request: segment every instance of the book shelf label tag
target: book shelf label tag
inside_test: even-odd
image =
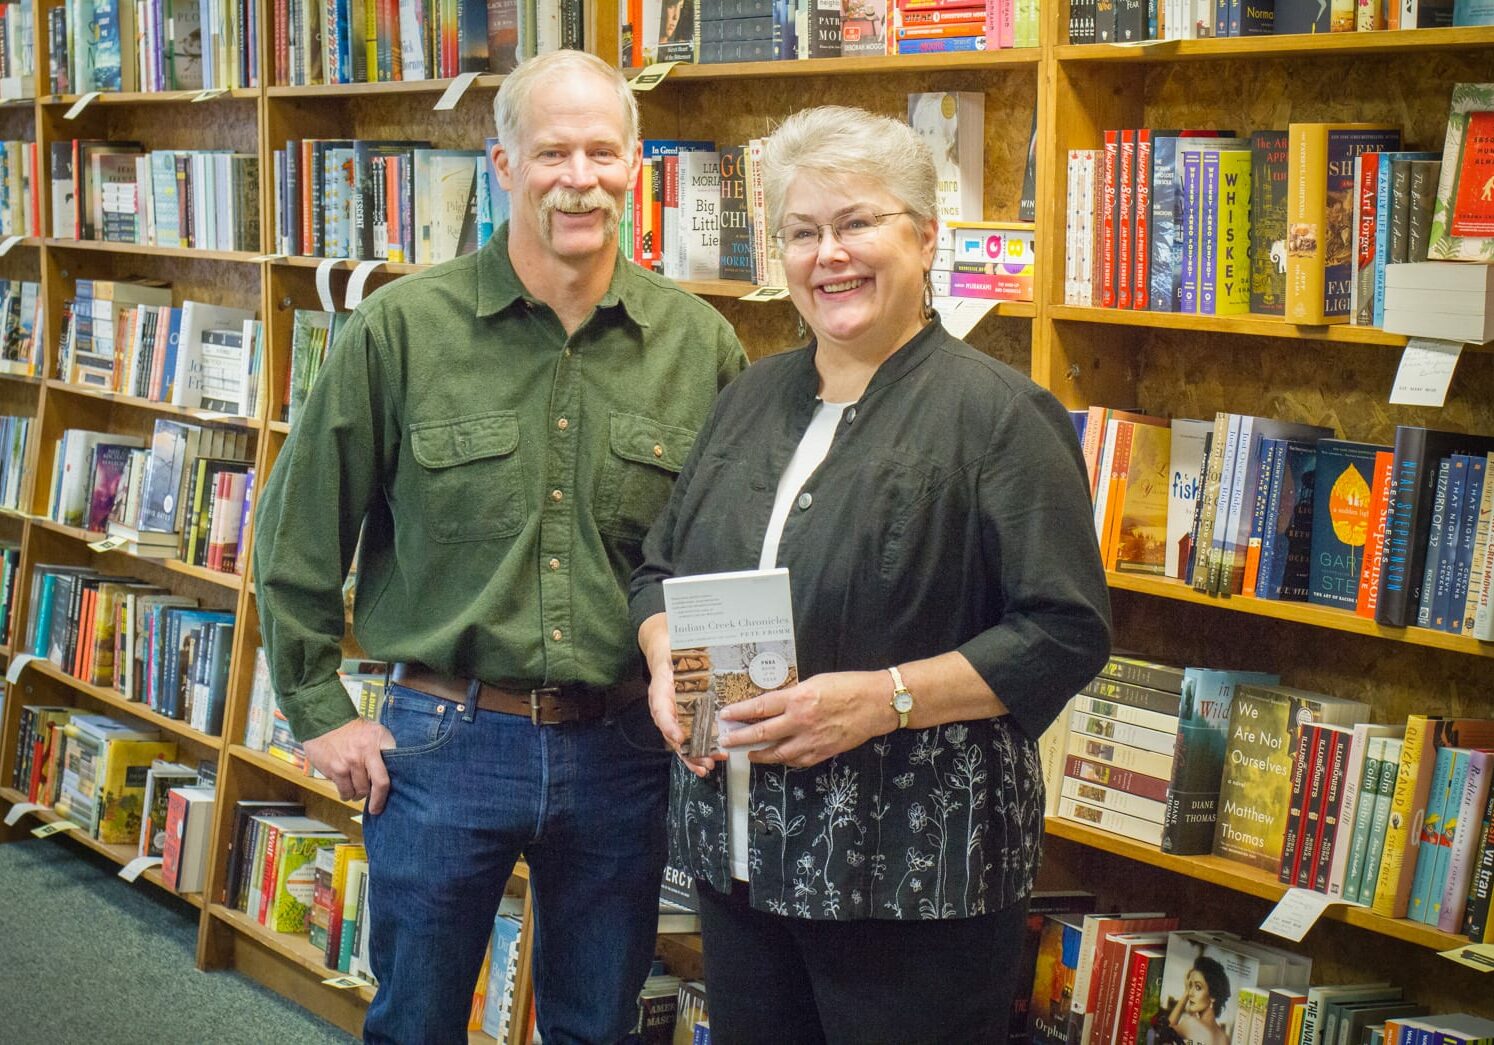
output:
[[[1295,942],[1300,942],[1329,906],[1336,904],[1350,905],[1341,898],[1333,897],[1307,889],[1294,887],[1288,890],[1261,926],[1262,930]]]
[[[33,829],[31,833],[37,838],[45,838],[59,833],[77,830],[80,825],[70,820],[65,819],[52,822]]]
[[[322,311],[331,313],[336,311],[335,299],[332,292],[331,283],[332,272],[341,264],[344,259],[336,258],[325,258],[318,264],[315,276],[315,284]]]
[[[88,545],[89,549],[97,553],[101,553],[111,551],[121,547],[128,543],[128,538],[121,536],[111,536],[98,541],[93,542]]]
[[[360,813],[355,815],[350,818],[352,822],[357,824],[362,825],[363,821],[363,814]]]
[[[943,327],[954,337],[964,339],[985,315],[989,313],[999,302],[989,299],[934,296],[933,302],[934,309],[940,315]]]
[[[767,302],[785,299],[789,297],[789,290],[785,287],[765,286],[758,287],[749,293],[742,296],[739,300],[743,302]]]
[[[635,91],[650,91],[665,79],[677,62],[665,62],[650,65],[641,70],[633,79],[629,81],[629,86]]]
[[[447,111],[455,108],[463,95],[478,76],[478,72],[465,72],[453,79],[434,106],[434,111]]]
[[[1442,956],[1483,973],[1494,972],[1494,944],[1470,944],[1438,953]]]
[[[1404,351],[1389,399],[1390,404],[1417,406],[1442,407],[1462,350],[1462,343],[1422,338],[1410,338]]]
[[[363,299],[368,278],[371,274],[386,263],[382,260],[365,260],[357,264],[350,276],[345,295],[344,307],[349,310],[356,309]]]
[[[163,858],[159,856],[141,856],[130,861],[122,867],[117,876],[128,882],[134,882],[145,870],[163,864]]]
[[[73,120],[90,104],[99,97],[102,92],[98,91],[92,91],[80,96],[68,110],[64,114],[64,119],[69,120]]]
[[[6,674],[6,681],[13,685],[17,684],[21,674],[27,665],[38,658],[33,654],[19,654],[9,664]]]
[[[5,826],[13,826],[24,816],[30,813],[44,810],[50,808],[40,803],[28,802],[21,802],[12,806],[5,817],[4,822]]]
[[[357,977],[342,975],[326,978],[321,982],[325,985],[340,989],[348,989],[368,987],[373,985]]]
[[[11,235],[0,242],[0,257],[8,254],[11,249],[24,238],[19,235]]]

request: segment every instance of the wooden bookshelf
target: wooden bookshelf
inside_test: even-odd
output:
[[[150,399],[75,384],[55,379],[46,379],[48,387],[61,394],[83,396],[128,406],[152,413],[180,417],[194,423],[210,424],[255,430],[263,427],[264,422],[260,418],[226,414],[192,407],[185,407]]]
[[[324,979],[341,975],[324,964],[322,952],[312,945],[305,935],[276,932],[263,925],[247,914],[214,902],[207,907],[212,918],[231,926],[235,932],[251,937],[262,946],[309,973]],[[373,999],[374,992],[372,985],[346,989],[365,1004]],[[326,986],[324,990],[331,991],[342,989]]]
[[[210,104],[225,101],[257,101],[261,92],[256,88],[236,88],[221,92],[205,92],[196,90],[147,92],[102,92],[90,102],[88,107],[95,106],[178,105],[183,103]],[[70,108],[83,96],[72,94],[51,94],[39,98],[40,106]]]
[[[109,554],[123,556],[149,569],[158,568],[203,582],[216,587],[237,591],[243,587],[243,578],[241,574],[223,572],[193,565],[173,558],[166,559],[135,555],[122,549],[113,549]],[[107,539],[107,533],[87,530],[66,525],[49,519],[37,518],[32,522],[37,528],[57,534],[86,545]]]
[[[1173,856],[1145,843],[1057,817],[1048,817],[1045,823],[1045,834],[1105,851],[1113,855],[1166,870],[1183,877],[1211,884],[1220,888],[1275,902],[1288,891],[1273,875],[1215,856]],[[1405,919],[1390,919],[1373,913],[1368,908],[1352,905],[1333,905],[1323,917],[1366,929],[1378,935],[1435,951],[1446,950],[1468,942],[1466,937],[1439,931],[1435,927]]]
[[[1207,417],[1226,409],[1330,424],[1349,438],[1386,441],[1398,422],[1494,433],[1494,352],[1466,352],[1445,411],[1407,410],[1384,402],[1404,337],[1365,327],[1300,327],[1265,316],[1202,317],[1063,306],[1064,157],[1069,149],[1097,147],[1104,128],[1143,126],[1231,126],[1243,132],[1298,120],[1395,119],[1417,146],[1438,149],[1450,83],[1488,79],[1494,27],[1186,41],[1141,45],[1067,45],[1067,4],[1043,5],[1040,49],[983,53],[675,67],[663,84],[639,96],[645,136],[744,141],[806,103],[845,103],[900,116],[910,91],[968,90],[986,93],[984,217],[1015,220],[1032,113],[1038,113],[1038,300],[999,304],[968,338],[975,347],[1031,375],[1066,404],[1136,406],[1166,416]],[[38,279],[42,287],[44,377],[0,376],[4,412],[35,415],[20,511],[0,511],[6,537],[20,533],[23,583],[39,563],[93,561],[86,544],[100,536],[44,520],[52,444],[64,428],[106,425],[139,433],[161,415],[240,426],[250,433],[257,476],[267,476],[291,428],[278,419],[280,386],[289,365],[290,310],[318,307],[312,276],[321,259],[43,238],[20,239],[0,260],[0,277]],[[1242,597],[1216,598],[1160,578],[1110,573],[1118,644],[1160,659],[1278,669],[1286,682],[1366,698],[1385,722],[1415,710],[1494,715],[1486,669],[1494,645],[1417,628],[1387,629],[1342,611]],[[451,80],[296,87],[269,84],[269,41],[260,54],[262,86],[194,102],[197,92],[101,95],[71,122],[61,117],[76,95],[0,104],[7,135],[49,143],[73,137],[139,138],[148,148],[231,147],[260,155],[261,245],[271,251],[275,187],[270,153],[290,137],[430,137],[443,146],[479,147],[491,128],[487,108],[502,76],[478,76],[455,114],[430,111]],[[62,307],[78,278],[122,278],[131,273],[170,279],[180,296],[256,307],[263,321],[270,392],[258,418],[230,420],[132,397],[104,395],[53,380]],[[222,882],[232,805],[240,799],[293,795],[352,835],[361,802],[342,802],[332,784],[242,745],[260,629],[253,578],[138,558],[128,568],[238,615],[223,738],[208,737],[38,660],[22,676],[21,685],[149,722],[216,759],[219,775],[207,894]],[[1103,888],[1115,903],[1149,908],[1206,894],[1214,910],[1252,919],[1281,892],[1275,882],[1212,858],[1171,856],[1079,825],[1050,820],[1044,884]],[[1429,952],[1460,941],[1415,924],[1337,908],[1302,946],[1322,970],[1347,979],[1392,960],[1439,999],[1494,1016],[1488,985]],[[304,938],[271,933],[244,916],[209,903],[200,922],[198,964],[239,969],[346,1028],[356,1031],[368,993],[323,987],[321,962]],[[752,286],[719,280],[685,284],[728,316],[755,359],[797,343],[790,302],[762,307],[738,301]],[[13,691],[0,710],[0,780],[13,766],[21,692]],[[616,0],[598,0],[587,21],[599,53],[615,55]],[[662,936],[659,949],[683,970],[699,969],[698,936]],[[374,280],[386,282],[429,266],[385,263]],[[21,600],[11,635],[24,636],[28,610]],[[42,186],[42,229],[50,229],[50,194]],[[38,87],[45,87],[45,40],[41,41]],[[273,9],[264,0],[260,25],[273,25]],[[21,797],[0,787],[0,806]],[[338,281],[357,264],[340,260]]]
[[[87,848],[101,854],[122,867],[134,859],[137,854],[136,846],[107,844],[89,836],[81,830],[74,829],[64,833],[66,837]],[[144,881],[200,909],[204,905],[201,893],[178,893],[166,886],[160,869],[157,865],[144,871],[138,876],[137,881]],[[27,814],[38,823],[29,825],[24,817],[18,826],[37,826],[66,820],[62,816],[49,809],[40,809]],[[13,788],[0,787],[0,799],[12,806],[27,802],[26,796]]]

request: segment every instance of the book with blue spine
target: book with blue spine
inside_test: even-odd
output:
[[[1460,749],[1449,746],[1437,749],[1427,801],[1421,819],[1414,869],[1406,916],[1414,921],[1436,923],[1431,915],[1433,885],[1439,853],[1446,833],[1443,822],[1453,790]],[[1466,777],[1466,752],[1462,752],[1464,771]],[[1439,883],[1435,891],[1440,899]]]
[[[1317,444],[1289,439],[1283,452],[1278,453],[1272,484],[1269,512],[1273,524],[1264,531],[1256,595],[1261,598],[1289,601],[1306,601],[1309,589],[1311,547],[1316,489]]]
[[[1379,153],[1376,194],[1375,240],[1373,270],[1373,325],[1379,327],[1384,323],[1385,267],[1389,260],[1390,243],[1390,221],[1393,193],[1392,166],[1399,161],[1439,160],[1441,152],[1407,151],[1383,151]]]
[[[1184,151],[1180,157],[1182,172],[1179,196],[1177,225],[1181,230],[1182,247],[1179,282],[1178,311],[1184,313],[1198,312],[1199,258],[1201,207],[1201,154],[1197,151]]]

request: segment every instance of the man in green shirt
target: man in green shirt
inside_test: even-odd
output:
[[[505,882],[521,852],[528,861],[537,927],[534,953],[538,1024],[546,1042],[615,1042],[630,1030],[652,951],[662,862],[669,754],[650,722],[625,596],[644,533],[661,507],[718,390],[742,369],[746,358],[728,324],[703,302],[619,257],[616,220],[641,161],[636,103],[620,74],[590,55],[565,51],[530,60],[505,79],[494,105],[500,143],[491,156],[512,202],[510,222],[481,251],[406,278],[370,296],[348,319],[260,497],[253,555],[264,639],[278,703],[311,761],[349,798],[366,797],[372,968],[381,985],[364,1024],[367,1041],[464,1042],[471,994]],[[337,677],[344,620],[341,586],[356,549],[359,558],[353,628],[363,650],[394,665],[379,723],[359,719]]]

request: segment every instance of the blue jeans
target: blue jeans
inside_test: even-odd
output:
[[[626,1036],[636,1020],[636,1000],[654,953],[659,891],[666,850],[665,821],[669,756],[642,700],[611,721],[534,726],[526,718],[459,705],[391,684],[380,717],[398,745],[383,753],[391,788],[383,813],[364,817],[364,836],[369,858],[370,961],[380,986],[365,1018],[365,1041],[383,1043],[465,1043],[472,995],[504,885],[521,853],[528,861],[535,919],[534,966],[538,1026],[547,1045],[614,1043]]]

